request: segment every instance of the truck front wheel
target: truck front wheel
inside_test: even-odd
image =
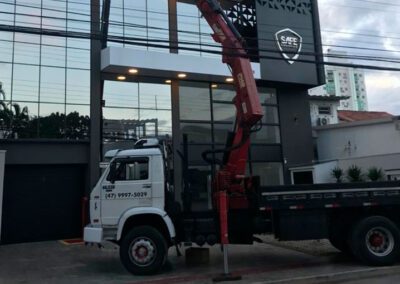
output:
[[[123,238],[120,244],[120,259],[125,268],[130,272],[137,275],[145,275],[154,274],[159,271],[165,262],[167,257],[168,249],[165,239],[161,233],[155,228],[148,226],[141,226],[131,229]]]
[[[353,229],[349,241],[350,247],[354,255],[363,262],[370,265],[375,265],[380,266],[394,264],[398,259],[400,251],[400,232],[396,225],[390,220],[381,216],[373,216],[360,220]]]

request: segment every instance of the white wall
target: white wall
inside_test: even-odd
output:
[[[335,178],[333,177],[332,176],[332,170],[339,165],[337,161],[333,161],[331,162],[324,163],[316,165],[315,164],[314,177],[314,183],[318,184],[325,183],[332,183],[336,182]]]
[[[386,122],[364,125],[360,125],[360,123],[347,123],[349,127],[333,126],[316,129],[317,135],[317,142],[319,158],[320,161],[365,157],[390,154],[396,153],[400,153],[400,126],[399,121],[393,121],[388,118]]]
[[[393,171],[400,169],[400,153],[392,154],[373,156],[357,158],[345,159],[338,161],[338,166],[345,171],[352,165],[356,165],[362,168],[363,172],[366,173],[370,167],[377,167],[383,169],[385,172],[387,174]]]

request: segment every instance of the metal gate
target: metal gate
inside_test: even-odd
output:
[[[1,244],[5,244],[73,238],[81,236],[81,202],[84,191],[85,181],[85,173],[86,167],[81,165],[6,165],[5,171],[3,205],[2,228]]]

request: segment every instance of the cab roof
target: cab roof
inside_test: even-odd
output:
[[[159,148],[144,148],[142,149],[132,149],[119,151],[115,156],[116,157],[126,157],[135,156],[135,157],[139,156],[143,157],[144,156],[148,156],[161,155],[161,152]]]

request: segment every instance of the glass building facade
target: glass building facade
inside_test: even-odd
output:
[[[0,80],[4,94],[1,107],[1,138],[33,138],[87,139],[89,123],[90,74],[90,41],[86,39],[52,36],[42,34],[38,31],[44,30],[51,31],[90,33],[90,6],[87,2],[45,0],[41,1],[25,0],[9,0],[0,2],[0,24],[30,29],[29,33],[6,31],[0,31]]]
[[[34,139],[41,138],[64,139],[89,139],[90,111],[90,1],[62,0],[5,0],[0,3],[0,24],[29,29],[35,32],[0,31],[0,80],[3,92],[0,123],[2,139]],[[191,155],[189,167],[207,174],[211,169],[201,159],[201,150],[220,148],[224,146],[227,134],[234,126],[235,110],[232,100],[235,94],[232,85],[217,84],[210,82],[180,81],[178,91],[178,104],[174,108],[171,102],[172,94],[171,82],[155,77],[130,76],[124,81],[118,81],[115,76],[109,76],[104,79],[102,117],[102,138],[104,145],[112,145],[116,142],[133,142],[142,137],[180,137],[187,135]],[[178,47],[176,52],[185,55],[220,58],[221,48],[213,41],[210,28],[195,5],[177,1],[176,14],[171,15],[167,0],[112,0],[111,3],[107,46],[166,53],[171,52],[171,45]],[[252,136],[252,148],[259,150],[270,147],[280,147],[281,142],[278,100],[276,90],[267,88],[260,88],[259,93],[265,113],[262,129]],[[249,171],[262,175],[261,185],[275,185],[283,183],[281,160],[256,157]],[[50,35],[46,32],[77,33],[81,38]],[[177,30],[169,31],[172,18],[176,20]],[[175,112],[180,114],[178,120],[172,119]],[[178,42],[169,41],[174,33]],[[172,121],[180,125],[174,128]]]

